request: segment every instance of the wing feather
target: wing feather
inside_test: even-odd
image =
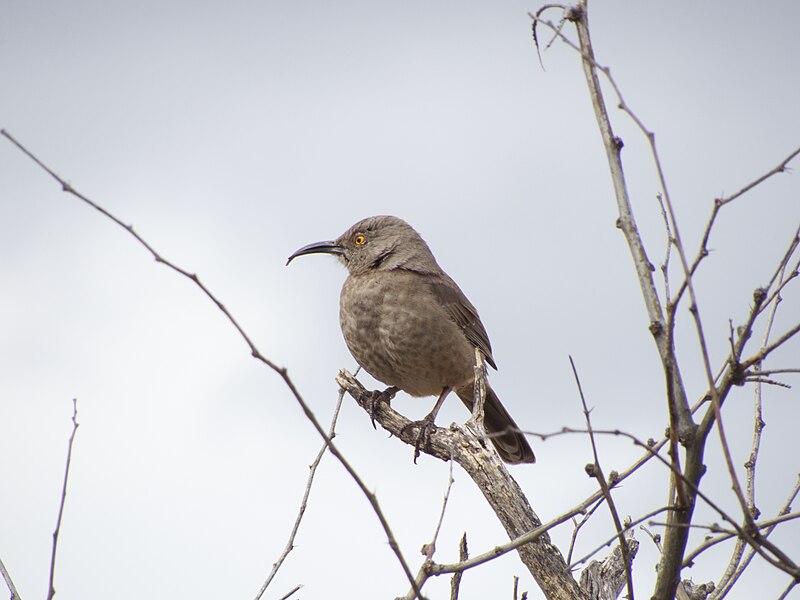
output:
[[[447,313],[462,330],[469,341],[476,347],[480,349],[489,365],[496,369],[496,365],[492,356],[491,345],[486,330],[481,321],[477,311],[454,281],[443,273],[434,277],[427,277],[427,284],[434,297],[438,300]]]

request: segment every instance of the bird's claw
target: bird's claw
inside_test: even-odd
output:
[[[379,402],[385,402],[390,405],[391,401],[399,389],[393,386],[379,392],[378,390],[372,391],[365,407],[370,417],[373,428],[377,429],[375,422],[375,416]]]
[[[401,433],[405,434],[410,430],[417,427],[419,430],[414,448],[414,464],[416,464],[417,460],[421,453],[421,448],[430,449],[430,439],[432,433],[436,428],[431,414],[421,420],[409,422],[401,429]]]

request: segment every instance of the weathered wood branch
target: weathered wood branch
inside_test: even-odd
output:
[[[530,505],[520,487],[492,447],[474,431],[472,423],[468,421],[465,425],[452,425],[447,428],[436,427],[431,434],[428,446],[419,449],[424,453],[442,460],[452,460],[460,465],[476,484],[512,540],[540,527],[542,523]],[[543,530],[536,538],[517,548],[517,553],[549,600],[586,600],[588,596],[573,576],[559,549],[552,544],[548,534]],[[385,401],[375,401],[376,393],[367,390],[347,371],[341,370],[336,380],[384,429],[413,448],[417,441],[417,428],[409,426],[411,421],[396,411]]]

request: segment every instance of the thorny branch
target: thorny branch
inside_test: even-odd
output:
[[[629,554],[628,540],[626,536],[610,490],[601,467],[589,411],[582,388],[576,367],[573,360],[572,356],[568,356],[580,397],[589,437],[592,447],[594,462],[586,466],[586,473],[598,482],[611,514],[617,533],[626,579],[629,600],[634,600],[633,579],[631,569],[632,558]]]

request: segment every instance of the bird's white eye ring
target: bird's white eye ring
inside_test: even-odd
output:
[[[366,242],[366,237],[362,234],[356,234],[353,239],[353,241],[356,246],[360,246],[365,244]]]

